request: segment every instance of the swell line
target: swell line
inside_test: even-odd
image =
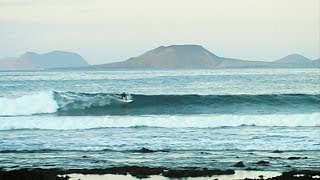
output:
[[[312,113],[319,112],[320,108],[320,94],[271,94],[249,95],[153,95],[131,94],[128,98],[134,101],[132,103],[128,103],[120,101],[119,96],[115,94],[103,93],[90,93],[68,92],[38,92],[33,94],[11,99],[4,97],[0,97],[0,116],[8,116],[27,115],[51,113],[61,116],[80,116],[127,115],[150,115],[205,114],[259,114],[290,113],[296,114],[307,113]]]

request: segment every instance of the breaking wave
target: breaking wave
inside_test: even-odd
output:
[[[16,98],[10,98],[0,97],[0,116],[7,116],[26,115],[38,114],[47,113],[55,113],[59,108],[57,101],[54,98],[54,93],[52,92],[37,92],[39,93],[24,96]]]
[[[98,93],[92,94],[88,93],[66,92],[39,92],[33,94],[11,99],[4,97],[0,97],[0,116],[7,116],[28,115],[48,113],[54,113],[60,116],[86,116],[123,115],[153,115],[198,114],[252,114],[295,113],[295,114],[319,112],[320,106],[320,94],[274,94],[252,95],[145,95],[133,94],[129,97],[134,101],[131,103],[125,103],[119,100],[118,94]]]

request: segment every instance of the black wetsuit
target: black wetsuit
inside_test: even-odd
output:
[[[126,93],[122,93],[121,95],[121,99],[127,99],[127,94]]]

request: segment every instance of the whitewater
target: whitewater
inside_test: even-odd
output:
[[[281,171],[301,167],[317,170],[320,145],[319,141],[320,133],[320,73],[318,69],[240,69],[219,70],[132,70],[110,71],[24,71],[0,72],[0,165],[6,169],[14,169],[24,167],[45,167],[49,165],[58,168],[97,168],[127,165],[177,167],[229,168],[238,161],[252,162],[252,168],[258,168],[253,163],[261,160],[270,161],[270,165],[263,169]],[[123,92],[129,93],[133,103],[122,103],[117,96]],[[157,152],[144,155],[137,153],[142,148],[147,148]],[[291,156],[307,157],[292,164],[287,158]],[[281,158],[272,152],[276,150],[284,151]]]

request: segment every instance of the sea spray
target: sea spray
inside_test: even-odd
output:
[[[0,116],[7,116],[28,115],[37,114],[48,113],[52,113],[56,112],[59,107],[57,103],[54,99],[53,96],[53,92],[38,92],[36,93],[16,98],[12,98],[0,97]]]

